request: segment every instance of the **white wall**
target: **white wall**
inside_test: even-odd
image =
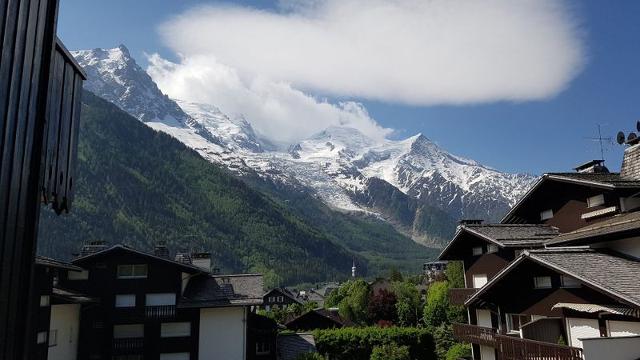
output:
[[[244,360],[246,357],[246,310],[242,307],[231,307],[225,308],[200,309],[200,316],[199,339],[199,360],[217,359],[234,360]]]
[[[640,337],[624,337],[614,338],[605,337],[601,338],[582,339],[582,341],[585,360],[634,360],[640,358]]]
[[[634,336],[640,335],[640,322],[618,321],[607,321],[607,328],[609,336],[613,337]]]
[[[80,304],[64,304],[62,305],[51,305],[51,312],[50,330],[57,330],[57,345],[48,347],[48,360],[75,360],[77,356],[80,313]]]
[[[566,318],[569,338],[569,345],[575,347],[581,348],[583,347],[581,339],[586,338],[592,338],[600,336],[599,324],[597,319],[570,318]]]
[[[483,327],[492,328],[491,314],[490,310],[484,309],[476,309],[477,321],[477,325]],[[495,360],[495,349],[492,347],[484,345],[480,345],[480,358],[483,360]]]
[[[628,255],[636,258],[640,259],[640,237],[635,237],[626,239],[600,243],[595,244],[591,247],[600,248],[605,247]]]

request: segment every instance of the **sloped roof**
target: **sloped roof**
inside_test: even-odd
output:
[[[96,259],[110,254],[117,251],[124,251],[129,252],[155,260],[167,263],[168,264],[179,267],[190,273],[206,273],[206,271],[198,267],[180,262],[171,259],[160,257],[150,253],[143,252],[121,244],[117,244],[109,248],[83,256],[81,256],[72,260],[72,264],[81,264],[93,259]]]
[[[295,360],[300,354],[307,353],[316,352],[314,336],[309,333],[297,333],[293,334],[284,334],[278,335],[277,341],[278,359],[283,360]]]
[[[625,234],[629,232],[638,231],[636,236],[640,236],[640,211],[636,211],[629,213],[619,214],[601,221],[597,222],[567,233],[561,235],[548,241],[547,245],[565,244],[598,237],[597,241],[604,240],[600,238],[608,235]]]
[[[42,256],[36,256],[35,263],[37,265],[49,267],[58,268],[75,271],[82,271],[83,269],[77,266],[64,262],[50,258]]]
[[[558,236],[558,229],[552,226],[543,224],[467,224],[460,225],[454,237],[440,254],[438,259],[443,259],[456,241],[465,233],[470,234],[484,240],[495,244],[501,247],[519,247],[523,248],[541,246],[548,240]]]
[[[282,287],[278,288],[274,288],[266,292],[263,296],[263,298],[267,297],[270,294],[275,291],[276,291],[296,302],[301,304],[302,302],[303,301],[299,300],[297,294],[292,291],[292,290]]]
[[[204,275],[196,276],[190,280],[178,305],[179,307],[188,308],[242,306],[261,305],[263,302],[263,277],[259,274],[242,274],[238,275],[218,275],[214,276]]]
[[[52,297],[56,300],[63,303],[70,303],[81,304],[88,303],[97,302],[99,301],[95,298],[68,290],[59,288],[55,286],[52,290]]]
[[[597,187],[605,189],[640,189],[640,181],[622,177],[619,173],[589,173],[566,172],[562,173],[549,173],[542,175],[539,179],[506,214],[502,219],[500,223],[505,223],[521,206],[527,198],[544,183],[548,181],[553,181],[571,183],[579,185]]]
[[[601,291],[624,302],[640,307],[640,261],[633,260],[620,256],[605,253],[585,248],[549,248],[551,249],[525,251],[515,260],[469,298],[465,303],[467,305],[472,303],[521,263],[527,259],[577,279],[583,283]]]

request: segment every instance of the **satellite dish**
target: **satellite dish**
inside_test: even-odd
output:
[[[617,143],[621,145],[624,144],[625,140],[625,135],[621,130],[617,135]]]
[[[637,135],[635,133],[631,132],[631,134],[630,132],[627,138],[627,142],[631,142],[637,139]]]

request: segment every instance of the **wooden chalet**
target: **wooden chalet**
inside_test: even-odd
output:
[[[299,316],[287,321],[285,325],[287,329],[297,331],[304,331],[320,329],[340,328],[353,325],[348,319],[344,319],[338,314],[337,309],[313,309],[315,310],[310,310],[304,313]]]
[[[182,255],[179,261],[169,258],[167,251],[157,251],[153,254],[143,252],[121,245],[109,247],[95,244],[84,249],[81,256],[72,261],[73,266],[80,268],[61,273],[58,282],[59,287],[75,292],[86,294],[97,300],[98,304],[83,307],[80,322],[78,359],[110,359],[114,360],[151,359],[169,360],[224,359],[268,359],[275,342],[275,333],[266,326],[261,325],[260,319],[251,314],[251,310],[262,303],[262,276],[254,274],[228,275],[213,275],[210,271],[210,261],[201,261],[204,257],[202,253],[188,257],[198,261],[188,263]]]
[[[262,308],[268,311],[278,309],[285,309],[292,305],[297,304],[302,304],[305,302],[298,298],[298,294],[286,288],[281,288],[272,289],[263,295],[263,299]]]
[[[499,224],[483,224],[477,221],[461,224],[452,240],[440,254],[439,260],[462,261],[465,269],[465,288],[450,290],[450,303],[464,305],[468,310],[469,324],[454,324],[454,334],[459,340],[473,344],[473,359],[498,359],[502,360],[531,359],[564,360],[633,359],[640,358],[640,143],[633,141],[628,144],[620,173],[610,173],[601,161],[593,161],[577,167],[575,173],[557,173],[544,175],[507,214]]]

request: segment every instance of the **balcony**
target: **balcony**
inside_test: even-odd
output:
[[[489,328],[466,324],[453,324],[453,332],[454,336],[457,340],[469,343],[484,345],[496,348],[498,356],[496,360],[583,360],[583,356],[582,349],[550,343],[519,338],[498,333],[496,329]]]
[[[527,360],[531,359],[558,360],[583,360],[582,349],[578,348],[537,341],[501,335],[496,335],[497,340],[498,360]]]
[[[176,305],[159,305],[157,306],[145,306],[145,317],[149,319],[170,319],[175,317],[176,311]]]
[[[495,329],[466,324],[453,323],[453,334],[456,339],[463,342],[471,343],[496,347],[496,340],[497,330]]]
[[[449,303],[452,305],[464,305],[465,301],[474,294],[477,289],[473,288],[450,288],[449,291]]]
[[[113,349],[115,353],[132,353],[142,351],[144,346],[144,338],[120,338],[116,339],[113,339]]]

